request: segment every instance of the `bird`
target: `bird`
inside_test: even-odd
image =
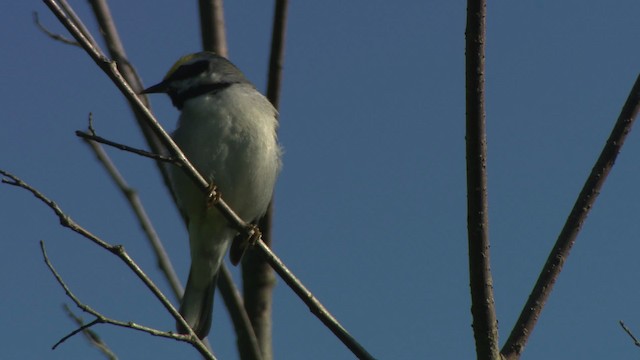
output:
[[[170,69],[161,82],[142,90],[143,94],[166,93],[180,113],[176,129],[171,136],[186,157],[205,179],[213,180],[216,191],[239,217],[249,223],[255,223],[266,211],[272,198],[276,179],[280,170],[282,150],[277,139],[278,112],[266,97],[262,95],[240,70],[227,59],[212,52],[205,51],[182,56]],[[180,304],[180,314],[201,340],[208,335],[211,325],[214,296],[219,270],[230,244],[238,233],[218,210],[207,200],[207,196],[179,166],[170,166],[169,171],[170,185],[179,209],[186,221],[189,238],[191,263],[186,288]],[[177,333],[188,334],[188,330],[177,320]],[[240,258],[232,259],[235,265]]]

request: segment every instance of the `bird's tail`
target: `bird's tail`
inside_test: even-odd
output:
[[[217,282],[218,273],[203,282],[196,279],[196,271],[193,263],[189,275],[185,291],[181,302],[180,313],[199,338],[202,339],[208,335],[212,320],[212,313],[214,298],[214,293]],[[178,322],[176,325],[178,333],[185,334],[189,331]]]

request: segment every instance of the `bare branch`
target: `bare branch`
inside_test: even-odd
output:
[[[629,336],[633,341],[635,346],[640,347],[640,342],[635,336],[630,329],[626,326],[622,320],[620,320],[619,323],[622,328]]]
[[[144,150],[131,147],[120,143],[114,142],[94,134],[88,133],[82,131],[78,130],[74,133],[79,137],[85,140],[104,144],[118,149],[136,154],[141,156],[150,158],[159,161],[171,163],[176,164],[174,165],[179,166],[178,162],[173,158],[162,155],[149,152]]]
[[[198,0],[199,8],[202,45],[204,50],[214,52],[221,56],[228,57],[228,50],[226,40],[226,32],[225,28],[223,7],[222,0]]]
[[[112,360],[117,360],[117,356],[115,354],[105,342],[101,338],[97,333],[90,329],[87,328],[83,330],[83,334],[92,346],[98,349],[107,359]],[[84,321],[78,316],[74,314],[70,308],[64,303],[63,308],[67,314],[77,325],[81,327],[85,325]]]
[[[219,272],[218,283],[218,287],[228,310],[232,321],[236,330],[238,348],[240,355],[240,359],[245,360],[263,360],[257,338],[248,315],[244,308],[242,299],[236,288],[229,272],[226,266],[221,266]]]
[[[617,156],[620,151],[640,109],[640,74],[635,82],[607,141],[581,191],[567,219],[527,301],[509,337],[503,347],[502,352],[506,359],[515,359],[519,358],[549,296],[583,224],[616,160]]]
[[[489,232],[486,160],[486,129],[484,99],[484,53],[486,17],[486,0],[469,0],[467,4],[466,51],[466,134],[468,233],[469,267],[474,337],[478,359],[499,359],[497,322],[490,265],[490,251]]]
[[[271,47],[269,65],[268,83],[266,95],[275,108],[279,108],[280,97],[282,84],[282,72],[284,61],[284,49],[288,9],[288,0],[276,0],[275,4],[274,21],[272,31]]]
[[[124,262],[126,266],[136,274],[136,275],[155,296],[170,314],[187,329],[189,329],[189,335],[175,335],[174,338],[191,343],[202,355],[213,360],[213,356],[193,332],[186,322],[155,284],[142,270],[127,253],[122,245],[112,245],[94,235],[74,221],[70,216],[63,212],[59,206],[53,201],[49,199],[40,192],[12,174],[0,169],[0,174],[7,177],[2,179],[2,183],[4,183],[22,188],[28,191],[52,209],[59,219],[62,226],[68,228],[86,238],[99,246],[115,255]],[[154,330],[136,325],[141,329]],[[89,307],[80,307],[84,312]]]
[[[78,333],[84,331],[97,324],[108,324],[140,331],[148,333],[155,336],[169,338],[180,341],[192,343],[189,335],[185,335],[175,334],[171,332],[166,332],[136,324],[132,322],[125,322],[112,319],[103,315],[89,306],[81,302],[77,296],[73,293],[53,266],[48,257],[45,246],[43,241],[40,241],[41,249],[45,263],[57,281],[64,290],[66,295],[83,311],[96,317],[95,320],[78,328],[58,341],[53,347],[54,349],[68,339]],[[209,359],[215,360],[212,354]]]
[[[52,39],[59,42],[69,45],[80,47],[79,43],[75,41],[69,39],[59,34],[54,33],[45,28],[40,22],[38,13],[34,11],[33,14],[33,19],[35,24],[44,34],[48,36]]]
[[[66,13],[70,20],[78,29],[92,46],[97,49],[101,53],[100,47],[86,27],[82,22],[73,9],[66,0],[59,0],[62,10]]]

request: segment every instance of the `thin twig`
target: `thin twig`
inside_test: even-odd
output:
[[[88,139],[87,143],[90,147],[113,181],[129,203],[151,246],[158,262],[158,266],[164,275],[173,291],[176,300],[180,300],[182,296],[183,290],[182,286],[175,271],[168,255],[153,225],[146,212],[136,191],[128,185],[126,181],[108,155],[100,145],[96,142]]]
[[[502,352],[506,359],[515,359],[519,358],[549,296],[581,228],[597,198],[606,179],[611,170],[640,109],[640,74],[635,82],[607,141],[581,191],[567,219],[527,301],[509,337],[503,347]]]
[[[55,344],[52,348],[54,349],[71,337],[80,332],[82,332],[97,324],[108,324],[131,329],[148,333],[155,336],[169,338],[180,341],[191,342],[188,335],[181,335],[170,332],[166,332],[129,322],[120,321],[109,318],[87,305],[80,301],[78,297],[74,294],[53,266],[48,257],[43,240],[39,242],[45,263],[57,281],[64,290],[66,295],[84,312],[89,313],[97,318],[89,323],[81,326],[64,337]],[[210,359],[215,360],[215,357],[207,357]]]
[[[52,39],[63,43],[69,45],[80,47],[79,43],[75,41],[69,39],[59,34],[54,33],[50,31],[42,25],[39,19],[39,15],[38,13],[34,11],[33,14],[33,19],[35,24],[44,34],[48,36]]]
[[[633,341],[635,346],[640,347],[640,342],[635,336],[630,329],[626,326],[622,320],[620,320],[619,323],[622,328],[629,336]]]
[[[56,0],[43,0],[94,61],[109,77],[132,105],[136,106],[148,124],[156,133],[162,142],[174,156],[181,165],[185,172],[203,192],[215,200],[213,204],[227,220],[229,225],[250,238],[254,233],[255,227],[241,219],[217,193],[211,191],[212,187],[206,180],[193,166],[148,109],[144,105],[120,73],[116,65],[107,59],[93,47],[59,7]],[[256,245],[267,258],[274,258],[275,254],[267,247],[261,239],[257,239]],[[325,324],[332,323],[342,328],[326,310],[317,314]],[[352,350],[356,348],[362,348],[351,336],[340,339]],[[276,262],[269,261],[273,266],[280,267],[275,269],[279,274],[289,272],[280,261]]]
[[[127,253],[122,245],[111,245],[90,232],[78,224],[55,203],[40,192],[26,183],[16,176],[6,171],[0,169],[0,174],[6,177],[0,181],[6,184],[11,185],[25,189],[52,209],[59,219],[61,225],[79,234],[99,246],[115,255],[124,262],[126,266],[136,274],[136,275],[155,296],[170,314],[185,327],[189,331],[189,335],[173,335],[173,338],[190,343],[204,356],[210,359],[215,359],[205,346],[198,338],[178,312],[150,278],[149,278]],[[136,325],[137,328],[150,330],[148,328]],[[81,309],[85,310],[82,306]]]
[[[102,339],[96,332],[88,328],[83,330],[83,334],[90,344],[103,354],[107,359],[112,360],[117,360],[118,358],[114,352],[110,348]],[[67,314],[78,326],[83,327],[85,324],[83,320],[78,316],[74,314],[67,304],[63,304],[63,308]]]
[[[100,52],[102,52],[98,44],[84,24],[82,22],[71,6],[70,6],[66,0],[59,0],[60,2],[61,8],[65,14],[66,13],[70,20],[78,29],[92,46]]]
[[[149,152],[145,150],[135,148],[103,138],[94,134],[88,133],[78,130],[74,133],[79,137],[88,140],[104,144],[118,149],[136,154],[141,156],[150,158],[159,161],[171,163],[176,164],[174,165],[179,166],[178,161],[172,158],[162,155]]]
[[[486,160],[487,155],[486,144],[486,130],[484,96],[484,66],[486,23],[486,0],[469,0],[467,8],[466,43],[466,136],[468,239],[471,300],[471,309],[473,320],[473,329],[478,359],[499,359],[499,352],[497,322],[490,265],[490,251],[489,232]]]

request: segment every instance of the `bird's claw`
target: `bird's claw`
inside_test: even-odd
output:
[[[207,208],[210,208],[214,206],[220,200],[221,196],[220,192],[217,189],[217,187],[213,181],[210,181],[208,186],[207,189],[206,204]]]

